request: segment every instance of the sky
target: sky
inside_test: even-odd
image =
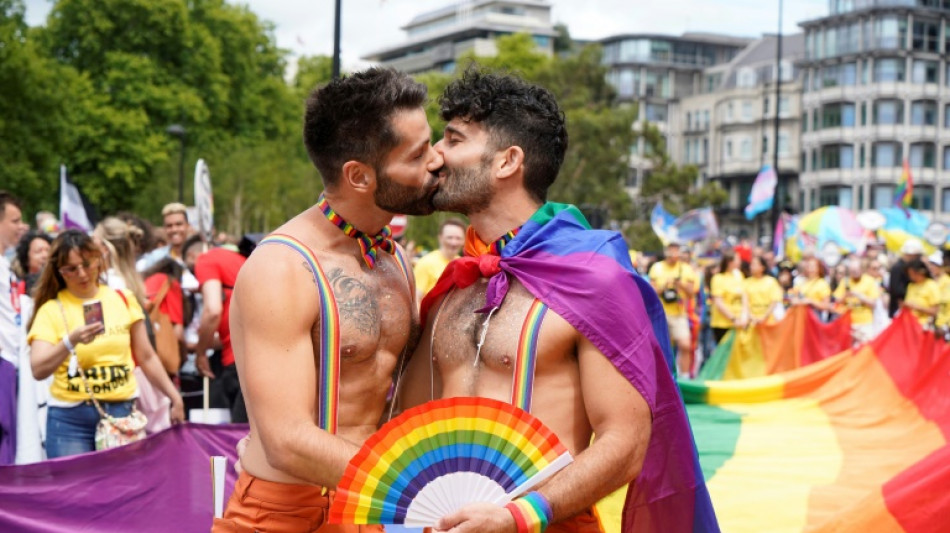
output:
[[[754,37],[778,31],[778,0],[550,0],[553,21],[566,23],[573,38],[594,40],[625,33],[653,33],[678,35],[688,31],[714,32],[746,37]],[[405,40],[405,33],[401,28],[418,14],[456,3],[452,0],[342,0],[341,56],[344,70],[355,70],[369,65],[362,56]],[[333,48],[334,0],[246,0],[232,3],[245,4],[261,18],[274,24],[278,46],[291,51],[291,58],[298,55],[331,55]],[[785,0],[782,30],[787,33],[799,32],[798,23],[828,14],[828,0]],[[49,0],[24,0],[27,7],[27,20],[30,25],[43,25],[53,2]]]

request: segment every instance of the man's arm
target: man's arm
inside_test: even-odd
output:
[[[241,269],[231,304],[232,343],[255,439],[259,439],[268,464],[274,468],[306,481],[328,487],[337,487],[349,460],[358,450],[357,446],[322,430],[315,423],[317,372],[311,331],[319,319],[319,300],[312,275],[300,256],[279,246],[270,246],[253,255]]]
[[[641,471],[652,429],[652,419],[650,410],[644,399],[601,352],[583,336],[579,342],[578,354],[582,390],[586,412],[596,437],[591,446],[577,456],[573,463],[558,473],[537,491],[549,502],[553,513],[553,523],[568,518],[588,508],[618,488],[631,482]],[[437,525],[438,530],[446,530],[452,533],[510,533],[515,531],[515,522],[510,512],[506,508],[488,504],[474,504],[442,519]]]
[[[202,374],[210,378],[215,377],[210,368],[206,352],[213,347],[215,334],[219,328],[223,311],[222,292],[222,282],[217,279],[208,279],[201,285],[202,303],[202,311],[198,331],[199,336],[195,351],[196,355],[196,366]]]

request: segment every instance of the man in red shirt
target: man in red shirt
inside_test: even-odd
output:
[[[229,322],[229,308],[234,285],[239,271],[246,259],[242,254],[223,248],[215,248],[199,256],[195,265],[195,274],[199,282],[203,303],[199,327],[199,338],[196,349],[196,365],[200,373],[213,379],[210,393],[212,405],[226,407],[231,410],[231,422],[248,423],[247,413],[240,387],[232,349]],[[211,370],[207,355],[207,349],[215,347],[214,336],[217,332],[221,348],[221,362],[223,369],[217,377]]]

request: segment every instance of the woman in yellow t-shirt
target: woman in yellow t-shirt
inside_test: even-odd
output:
[[[803,268],[806,279],[803,283],[798,284],[789,291],[790,298],[792,305],[808,305],[819,313],[831,310],[831,288],[822,275],[822,265],[817,258],[812,257],[804,261]]]
[[[748,300],[750,324],[771,322],[775,308],[782,303],[784,293],[777,280],[773,277],[765,274],[766,268],[763,259],[759,256],[753,256],[749,266],[750,277],[744,280],[744,287]]]
[[[917,259],[910,262],[907,267],[907,271],[910,282],[907,287],[907,291],[901,306],[911,312],[925,329],[932,329],[933,321],[938,312],[940,301],[940,290],[936,282],[931,278],[927,267],[922,260]]]
[[[735,328],[744,328],[748,323],[748,301],[743,282],[744,277],[740,269],[742,260],[732,251],[723,252],[718,274],[714,275],[710,284],[710,291],[713,303],[712,308],[710,325],[717,345],[728,331]]]
[[[48,262],[35,288],[36,310],[30,324],[28,338],[31,348],[31,367],[35,379],[44,379],[52,375],[47,422],[46,452],[49,458],[95,451],[94,432],[101,416],[89,400],[91,392],[106,413],[117,418],[129,415],[138,392],[133,370],[133,347],[139,365],[150,382],[171,400],[171,419],[174,424],[184,419],[182,398],[161,365],[147,337],[142,310],[132,293],[114,290],[99,282],[105,268],[101,252],[90,237],[80,231],[68,230],[53,241]]]

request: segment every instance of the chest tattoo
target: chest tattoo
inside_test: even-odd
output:
[[[340,268],[329,271],[328,278],[337,301],[341,319],[352,324],[359,332],[372,337],[378,337],[380,332],[380,314],[378,304],[369,288],[357,279],[348,275]]]

